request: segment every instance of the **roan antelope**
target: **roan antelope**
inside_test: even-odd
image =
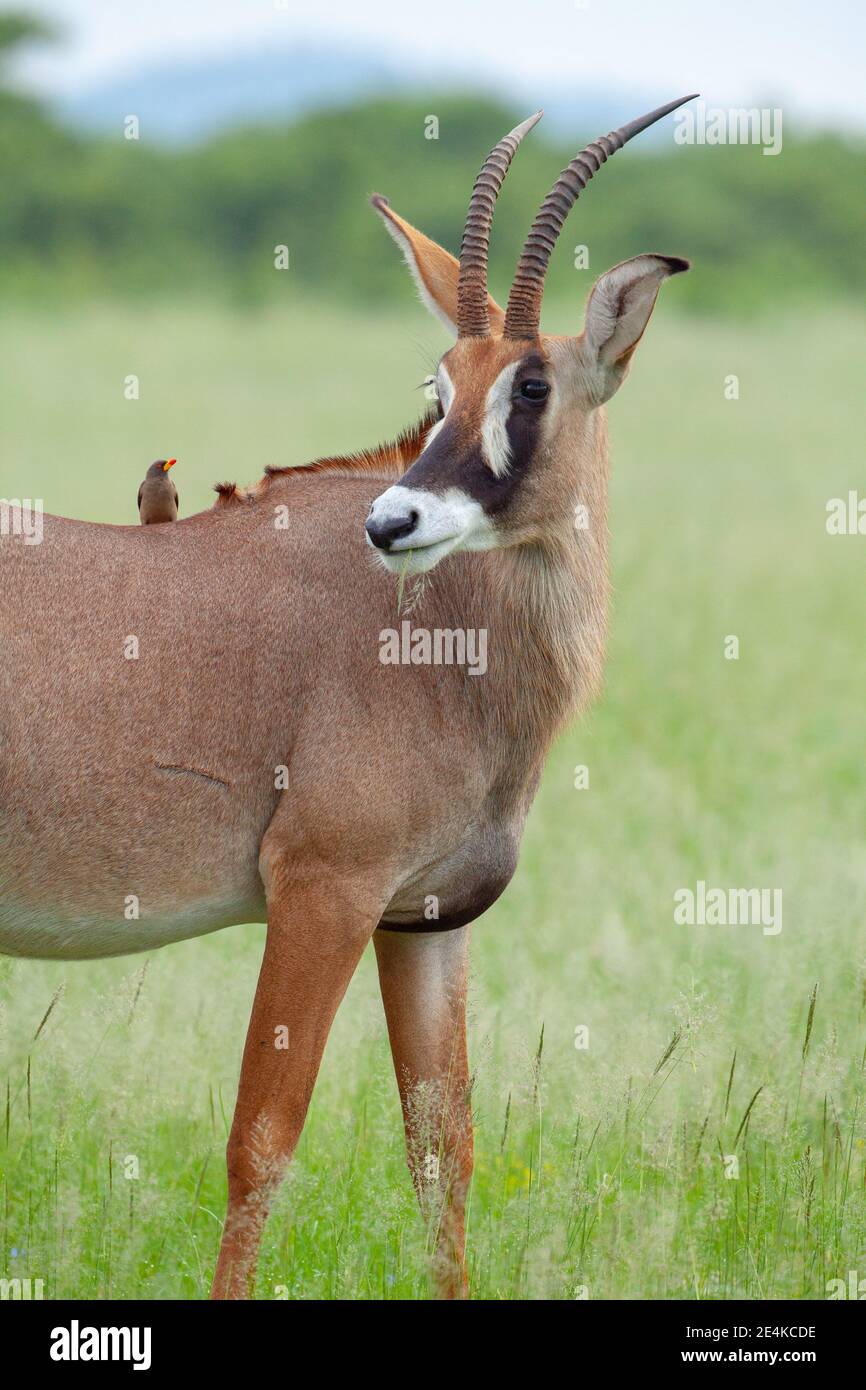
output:
[[[682,104],[675,101],[589,145],[560,175],[529,231],[504,312],[487,293],[487,252],[494,203],[514,152],[538,116],[517,127],[490,153],[472,191],[459,262],[374,197],[373,202],[405,256],[424,300],[457,336],[437,368],[438,405],[394,443],[298,468],[272,470],[248,493],[223,484],[215,508],[167,526],[115,527],[46,516],[41,545],[4,534],[0,550],[0,951],[23,957],[87,958],[141,951],[238,923],[267,920],[267,934],[227,1153],[230,1196],[212,1295],[240,1298],[250,1293],[268,1204],[297,1144],[333,1017],[365,947],[373,938],[406,1129],[409,1164],[420,1196],[440,1201],[435,1279],[443,1296],[464,1295],[464,1208],[473,1162],[465,1022],[468,926],[501,895],[515,869],[524,822],[552,739],[599,685],[605,636],[607,440],[604,406],[623,380],[664,278],[687,268],[685,260],[645,253],[601,275],[589,297],[583,334],[553,338],[538,328],[546,267],[565,217],[591,176],[627,140]],[[486,670],[431,658],[422,641],[407,661],[383,661],[381,638],[396,622],[394,572],[431,572],[413,612],[413,625],[433,634],[487,633]],[[577,504],[587,508],[589,528],[573,525]],[[289,1047],[275,1047],[275,1035],[288,1026]],[[130,894],[140,906],[133,921],[124,910]],[[422,1082],[428,1108],[412,1104]]]

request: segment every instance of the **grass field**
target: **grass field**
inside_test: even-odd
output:
[[[671,310],[677,286],[666,288],[629,382],[611,406],[614,608],[606,690],[593,711],[562,738],[550,760],[510,891],[474,929],[471,1011],[478,1158],[469,1221],[470,1278],[476,1298],[825,1298],[828,1279],[866,1276],[866,698],[866,537],[827,535],[825,504],[862,484],[862,318],[850,312],[738,325],[682,321]],[[0,961],[3,1120],[0,1129],[0,1277],[43,1278],[46,1297],[204,1297],[216,1254],[225,1193],[223,1153],[263,934],[251,925],[135,959],[81,964]],[[19,314],[0,322],[4,406],[0,420],[0,496],[41,495],[48,511],[132,523],[137,486],[148,461],[172,453],[184,513],[208,504],[213,480],[258,478],[264,466],[370,442],[410,420],[420,403],[414,390],[445,341],[419,310],[381,321],[290,303],[283,312],[231,317],[196,307],[70,310],[57,320]],[[426,1298],[425,1238],[404,1163],[399,1111],[370,952],[339,1012],[297,1158],[267,1231],[257,1290],[263,1298]],[[783,927],[676,925],[673,893],[701,880],[712,886],[783,890]],[[547,326],[565,330],[579,319],[561,305]],[[124,400],[123,379],[140,376],[140,400]],[[590,789],[574,789],[576,765],[589,766]],[[739,377],[739,400],[724,398],[728,375]],[[728,636],[739,637],[739,659],[724,658]],[[589,1047],[574,1046],[578,1027],[589,1028]]]

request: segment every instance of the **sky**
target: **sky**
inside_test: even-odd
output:
[[[0,9],[30,9],[60,22],[66,42],[25,60],[18,75],[48,95],[65,96],[159,58],[191,58],[301,39],[363,44],[389,56],[401,53],[443,74],[542,94],[545,82],[575,81],[598,89],[606,86],[675,93],[699,90],[711,105],[776,104],[812,121],[866,128],[866,2],[857,0],[718,0],[525,0],[329,0],[314,7],[305,0],[140,0],[134,4],[103,0],[0,0]]]

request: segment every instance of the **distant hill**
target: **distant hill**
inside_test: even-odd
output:
[[[477,96],[506,101],[517,119],[542,105],[545,110],[545,126],[551,136],[592,138],[672,95],[648,90],[643,93],[541,85],[507,92],[479,73],[448,79],[398,54],[366,48],[306,43],[213,56],[194,62],[177,59],[141,66],[105,82],[96,82],[74,97],[56,101],[52,109],[58,118],[75,129],[96,134],[115,134],[129,113],[139,117],[143,138],[176,145],[197,142],[238,126],[283,124],[306,113],[354,103],[368,96],[406,96],[416,100],[429,93],[431,113],[449,92],[473,90]]]
[[[144,135],[166,143],[185,143],[199,140],[234,126],[284,121],[305,112],[352,101],[371,93],[386,91],[399,81],[399,67],[369,51],[304,44],[278,49],[248,51],[191,62],[177,59],[133,69],[106,82],[93,84],[78,95],[54,103],[54,112],[65,122],[81,130],[97,133],[116,132],[127,114],[138,115]]]

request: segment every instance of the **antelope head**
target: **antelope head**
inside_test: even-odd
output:
[[[686,97],[661,107],[588,145],[563,171],[540,208],[521,254],[504,312],[487,292],[489,238],[496,199],[518,144],[540,118],[540,112],[512,130],[489,154],[473,187],[458,260],[402,219],[379,194],[371,201],[401,249],[425,304],[456,336],[456,344],[442,357],[434,378],[442,417],[428,431],[423,450],[401,479],[374,500],[366,523],[367,540],[388,569],[423,573],[454,551],[474,551],[538,542],[572,518],[583,470],[591,468],[604,435],[603,406],[623,381],[664,279],[689,268],[687,260],[647,253],[617,265],[597,279],[588,299],[583,332],[577,336],[552,336],[539,331],[544,278],[557,237],[574,202],[601,165],[627,141],[692,98]]]

